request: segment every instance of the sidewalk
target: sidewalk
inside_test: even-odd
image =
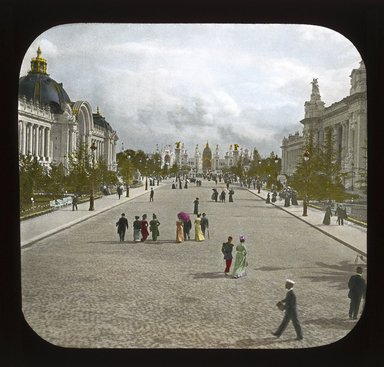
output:
[[[312,208],[308,206],[307,211],[307,217],[302,216],[303,209],[302,205],[302,201],[298,201],[299,205],[294,206],[284,207],[284,200],[280,200],[278,196],[276,203],[266,204],[267,205],[273,205],[281,209],[303,221],[332,238],[355,251],[360,255],[367,256],[367,229],[359,226],[345,219],[343,226],[336,224],[336,216],[331,217],[331,225],[324,225],[323,223],[324,212],[320,210]],[[261,189],[258,195],[257,190],[248,188],[248,191],[252,192],[255,195],[265,200],[269,191]]]
[[[126,197],[126,191],[124,191],[120,199],[118,198],[117,194],[105,196],[95,200],[94,203],[95,211],[89,211],[89,201],[78,204],[78,210],[72,211],[72,205],[70,205],[42,215],[21,221],[20,228],[21,248],[29,245],[41,239],[49,236],[73,225],[86,220],[105,211],[122,204],[134,198],[147,194],[149,199],[150,188],[155,189],[161,186],[148,186],[148,190],[145,190],[145,186],[143,186],[136,188],[130,188],[129,193],[129,197]],[[162,183],[159,185],[163,185],[166,183]]]

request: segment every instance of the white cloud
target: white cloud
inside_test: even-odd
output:
[[[359,66],[360,56],[351,43],[342,35],[323,27],[291,25],[168,25],[132,24],[128,25],[88,24],[75,24],[52,28],[40,35],[32,44],[25,57],[21,71],[22,76],[29,70],[30,58],[35,57],[38,44],[48,62],[48,71],[53,79],[62,82],[71,100],[88,100],[95,111],[97,105],[124,142],[124,146],[152,151],[156,144],[171,144],[179,140],[186,141],[190,152],[196,144],[204,144],[207,138],[216,140],[217,144],[228,146],[235,139],[251,148],[255,145],[260,152],[278,151],[283,136],[302,128],[300,122],[304,114],[304,103],[310,96],[312,78],[318,78],[321,95],[326,105],[332,104],[349,94],[349,76],[352,69]]]

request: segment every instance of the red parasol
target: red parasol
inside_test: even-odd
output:
[[[188,222],[190,219],[190,217],[188,213],[184,212],[181,212],[177,214],[178,218],[184,222]]]

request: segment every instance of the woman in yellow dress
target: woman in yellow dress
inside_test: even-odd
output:
[[[204,241],[205,239],[203,233],[201,229],[201,214],[197,214],[197,217],[194,222],[195,226],[195,241]]]
[[[176,222],[176,242],[179,243],[183,242],[184,240],[184,235],[183,222],[179,217]]]

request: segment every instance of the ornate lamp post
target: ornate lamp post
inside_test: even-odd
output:
[[[92,162],[91,181],[91,187],[90,202],[89,211],[93,211],[94,209],[94,164],[95,156],[94,158],[95,151],[97,148],[95,144],[95,142],[93,142],[90,148],[91,150]]]
[[[126,197],[129,197],[129,185],[130,181],[129,183],[130,177],[130,160],[131,156],[129,154],[127,158],[128,159],[127,162],[127,178],[126,193]]]
[[[278,168],[279,159],[276,153],[274,160],[275,164],[275,172],[276,170],[275,178],[275,182],[277,188],[277,184]]]
[[[147,169],[147,165],[149,158],[146,158],[145,163],[145,171],[146,177],[145,186],[145,190],[148,190],[148,176]]]
[[[305,186],[305,191],[303,201],[303,216],[307,216],[307,194],[308,176],[308,167],[307,162],[309,161],[310,155],[308,151],[306,150],[303,155],[303,157],[305,165],[305,183],[304,188]]]

